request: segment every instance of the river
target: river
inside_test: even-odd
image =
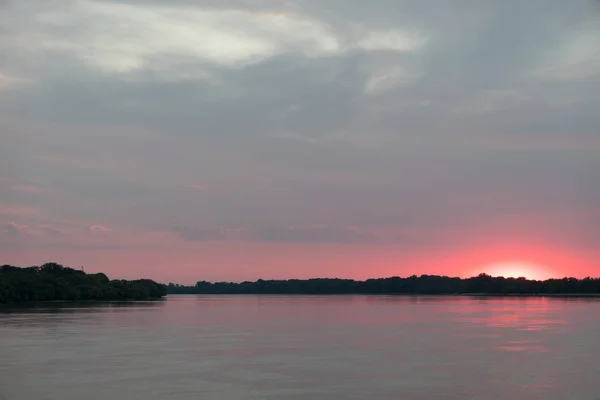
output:
[[[7,400],[204,399],[226,400],[265,399],[462,399],[567,399],[600,400],[600,299],[432,297],[376,296],[246,296],[172,295],[163,301],[128,303],[84,304],[54,303],[0,308],[0,397]]]

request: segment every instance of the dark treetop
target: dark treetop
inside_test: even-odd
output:
[[[224,282],[213,283],[201,281],[194,286],[183,286],[170,283],[167,287],[167,292],[171,294],[486,294],[551,295],[563,295],[567,294],[580,295],[600,294],[600,278],[586,278],[581,280],[574,278],[552,279],[544,281],[528,280],[524,278],[514,278],[492,277],[485,274],[481,274],[475,277],[465,279],[443,276],[423,275],[419,277],[413,276],[405,278],[395,277],[358,281],[347,279],[269,280],[259,280],[255,282],[244,282],[240,283]]]
[[[95,274],[87,274],[83,271],[67,268],[55,263],[48,263],[39,267],[35,266],[26,268],[21,268],[8,265],[0,266],[0,303],[36,301],[52,301],[59,300],[68,301],[91,300],[139,300],[160,298],[166,295],[166,286],[147,279],[130,281],[122,280],[111,280],[105,275],[101,273]]]

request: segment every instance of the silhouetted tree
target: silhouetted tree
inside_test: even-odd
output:
[[[132,281],[115,280],[111,281],[107,276],[101,273],[93,274],[87,274],[82,271],[64,267],[56,263],[47,263],[39,267],[35,266],[22,268],[6,265],[0,266],[0,303],[15,302],[63,300],[71,301],[86,300],[135,300],[157,298],[166,296],[166,286],[147,279]]]

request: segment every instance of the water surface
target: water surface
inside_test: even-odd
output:
[[[600,299],[424,297],[378,296],[188,296],[170,296],[165,301],[118,304],[56,304],[0,308],[0,396],[8,400],[203,399],[227,400],[250,399],[547,399],[600,400]]]

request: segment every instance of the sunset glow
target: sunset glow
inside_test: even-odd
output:
[[[520,261],[508,261],[504,262],[495,263],[482,267],[482,272],[489,274],[487,275],[509,278],[518,278],[522,277],[533,280],[543,280],[551,278],[552,275],[547,268],[541,265]]]

